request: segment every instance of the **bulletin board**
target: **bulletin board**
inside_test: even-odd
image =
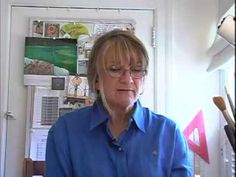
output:
[[[86,100],[93,100],[93,96],[89,92],[89,88],[87,78],[87,66],[90,52],[94,42],[97,38],[105,32],[115,29],[129,30],[130,31],[135,32],[135,21],[127,19],[126,20],[118,19],[114,20],[104,19],[58,19],[36,18],[29,18],[29,34],[25,39],[24,72],[24,84],[28,87],[32,87],[33,92],[30,97],[32,97],[29,110],[31,114],[29,126],[30,130],[29,141],[29,156],[34,160],[44,160],[45,156],[46,140],[48,131],[52,125],[57,120],[59,116],[76,109],[86,106]]]

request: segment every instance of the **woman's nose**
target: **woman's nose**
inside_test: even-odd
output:
[[[120,81],[131,83],[129,82],[133,82],[133,79],[130,72],[130,69],[125,69],[127,70],[124,70],[120,78],[122,80]]]

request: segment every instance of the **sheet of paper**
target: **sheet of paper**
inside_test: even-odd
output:
[[[30,136],[31,140],[30,147],[30,158],[32,158],[32,160],[37,160],[41,161],[42,159],[44,162],[45,158],[46,144],[48,132],[48,129],[32,129],[31,132]]]
[[[35,89],[34,102],[33,115],[32,128],[48,128],[55,122],[59,115],[59,108],[61,102],[62,104],[63,95],[62,97],[63,93],[62,91],[52,90],[50,88],[42,87],[36,87]]]

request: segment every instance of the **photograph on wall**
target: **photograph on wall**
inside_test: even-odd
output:
[[[109,23],[97,23],[94,25],[94,29],[93,33],[98,37],[105,33],[106,32],[116,29],[128,30],[129,31],[134,32],[135,30],[135,28],[133,24],[131,23],[125,22],[121,23],[115,22],[111,22]]]
[[[76,76],[69,76],[68,83],[68,88],[67,97],[76,97],[74,98],[81,97],[87,97],[89,93],[87,77],[81,77],[78,75],[74,75]]]
[[[24,74],[26,75],[30,74],[31,75],[51,75],[60,76],[75,75],[77,71],[77,39],[62,39],[64,38],[59,39],[45,38],[29,37],[25,37],[25,45],[24,68]]]
[[[86,77],[87,76],[87,72],[88,60],[78,60],[77,74],[80,76]]]
[[[66,38],[78,39],[81,36],[90,36],[93,29],[93,24],[88,23],[74,22],[70,22],[62,24],[61,23],[60,30],[60,36]]]
[[[35,21],[33,21],[33,36],[38,37],[42,37],[43,36],[44,26],[42,25],[44,25],[43,21],[37,20]]]
[[[89,89],[88,84],[87,77],[82,77],[78,75],[74,75],[76,76],[69,76],[68,82],[67,93],[66,98],[65,96],[64,104],[72,104],[74,107],[79,108],[83,107],[87,105],[89,105],[88,101],[93,99],[89,98]]]
[[[60,25],[61,24],[55,23],[45,23],[45,37],[59,37]]]
[[[78,22],[67,20],[69,21],[63,20],[50,20],[40,19],[34,20],[36,19],[31,19],[32,26],[30,28],[30,36],[34,37],[38,37],[57,38],[64,38],[77,39],[81,36],[90,36],[93,31],[94,24],[90,22],[82,23],[84,22]]]

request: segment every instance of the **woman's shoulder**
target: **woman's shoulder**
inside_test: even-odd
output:
[[[87,107],[80,108],[66,113],[59,117],[58,119],[53,126],[54,127],[60,127],[65,126],[70,127],[74,125],[78,126],[83,124],[87,124],[85,123],[88,122],[90,115],[92,112],[92,107],[90,106],[85,106]]]
[[[166,116],[162,114],[157,113],[153,111],[148,108],[144,108],[145,113],[146,111],[148,121],[152,122],[152,124],[163,125],[161,126],[166,126],[174,128],[176,128],[177,125],[175,121],[169,117]]]
[[[72,111],[65,114],[64,117],[69,118],[77,117],[79,114],[80,117],[87,116],[92,110],[92,106],[87,106],[77,109],[75,109]]]

